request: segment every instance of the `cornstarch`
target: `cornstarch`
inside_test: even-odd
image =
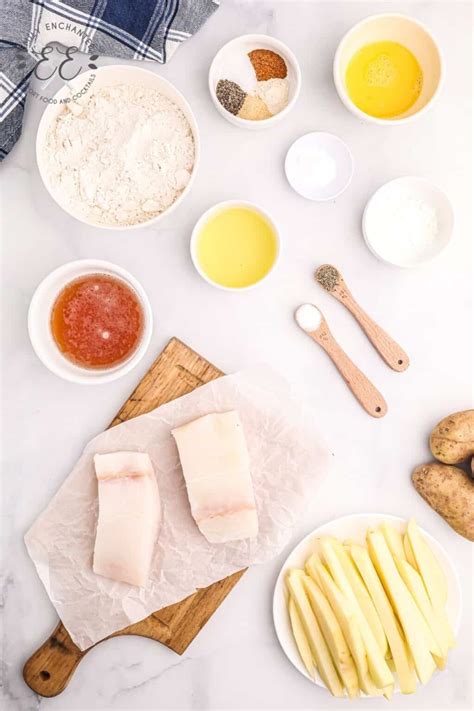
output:
[[[423,257],[430,249],[437,237],[439,229],[436,209],[431,205],[405,192],[390,192],[377,203],[377,209],[373,210],[370,224],[371,242],[374,248],[386,258],[395,262],[411,262]]]
[[[190,125],[179,106],[156,90],[132,85],[118,85],[100,89],[84,103],[80,112],[70,110],[66,107],[49,129],[45,149],[46,167],[52,191],[75,212],[94,222],[106,225],[132,225],[146,221],[160,214],[174,203],[189,182],[195,159],[195,145]]]

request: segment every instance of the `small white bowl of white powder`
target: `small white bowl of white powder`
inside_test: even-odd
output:
[[[376,191],[367,204],[363,215],[362,224],[363,235],[367,245],[374,255],[386,263],[400,267],[414,267],[422,265],[437,256],[447,245],[451,238],[454,222],[454,214],[450,201],[443,191],[426,179],[415,177],[403,177],[388,182]]]
[[[155,223],[179,205],[190,189],[196,172],[199,156],[199,138],[196,120],[187,102],[174,86],[154,72],[130,65],[111,65],[80,75],[59,91],[44,112],[38,128],[36,147],[38,167],[45,186],[57,203],[73,217],[91,226],[119,230],[141,227]]]

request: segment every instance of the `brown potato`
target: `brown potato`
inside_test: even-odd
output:
[[[441,421],[437,425],[433,430],[430,437],[430,446],[433,456],[445,464],[456,464],[464,461],[474,455],[474,410],[467,410],[452,414]]]
[[[435,463],[430,463],[416,468],[412,475],[413,484],[418,492],[436,512],[442,516],[446,521],[457,533],[471,541],[474,541],[474,483],[464,471],[457,467]]]

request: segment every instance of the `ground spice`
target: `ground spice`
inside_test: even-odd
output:
[[[283,110],[288,103],[289,86],[287,79],[278,79],[274,78],[266,81],[257,82],[257,94],[267,106],[271,114],[274,115]]]
[[[270,118],[272,114],[265,103],[259,96],[247,95],[241,108],[238,114],[239,118],[250,120],[260,120]]]
[[[246,94],[239,85],[232,81],[226,79],[224,80],[219,80],[216,87],[216,95],[218,100],[225,109],[234,115],[238,114],[244,103],[246,96]]]
[[[334,290],[338,284],[340,279],[338,270],[330,265],[326,264],[319,267],[315,275],[316,279],[321,286],[325,289],[330,292]]]
[[[257,49],[251,51],[248,56],[255,70],[258,81],[265,81],[274,78],[278,78],[283,79],[287,77],[287,67],[283,58],[273,51],[266,49]]]

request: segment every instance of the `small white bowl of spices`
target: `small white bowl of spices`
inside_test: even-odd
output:
[[[273,125],[284,118],[294,106],[300,93],[301,83],[301,71],[295,55],[284,43],[270,36],[262,34],[250,34],[235,38],[222,47],[216,55],[211,65],[209,73],[209,90],[214,104],[221,115],[234,125],[254,130],[265,128]]]

